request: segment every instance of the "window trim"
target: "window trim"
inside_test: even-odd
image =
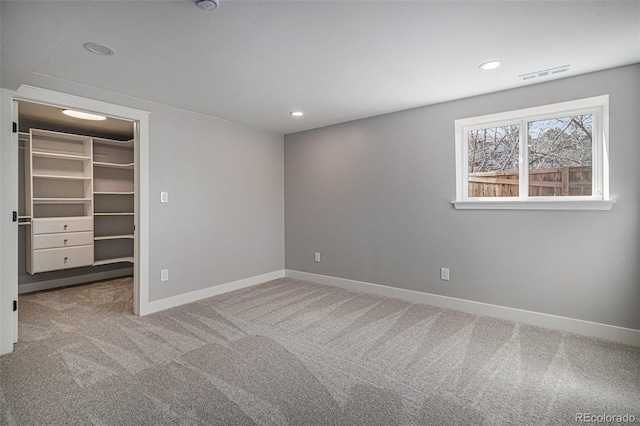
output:
[[[517,209],[540,210],[610,210],[615,200],[609,199],[609,167],[608,163],[609,121],[609,95],[588,98],[481,116],[455,120],[456,189],[456,198],[453,202],[455,209]],[[528,181],[529,173],[520,173],[519,182],[519,197],[468,197],[468,155],[467,134],[469,130],[500,125],[520,124],[520,170],[523,170],[522,165],[527,163],[528,150],[523,145],[526,140],[527,127],[525,122],[555,117],[577,115],[586,113],[593,114],[593,129],[592,196],[541,197],[528,195]]]

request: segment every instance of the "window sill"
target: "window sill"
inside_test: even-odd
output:
[[[451,201],[456,209],[506,210],[602,210],[611,210],[615,200],[594,200],[572,201],[486,201]]]

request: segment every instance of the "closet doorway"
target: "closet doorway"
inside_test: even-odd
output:
[[[26,101],[18,101],[18,139],[19,143],[18,164],[18,293],[21,294],[133,275],[135,235],[135,127],[132,121],[96,115],[77,114],[75,110]]]
[[[0,94],[2,127],[2,176],[0,196],[1,201],[0,208],[5,217],[14,217],[13,221],[3,222],[2,232],[0,266],[0,295],[3,302],[0,306],[0,355],[13,351],[13,344],[18,341],[18,227],[26,225],[18,225],[18,160],[19,154],[18,125],[19,119],[18,102],[29,102],[96,113],[134,123],[135,189],[135,222],[133,290],[133,310],[135,315],[145,315],[152,312],[149,296],[149,113],[142,110],[25,85],[14,91],[2,90]]]
[[[16,92],[2,91],[2,104],[3,140],[12,143],[3,143],[2,211],[15,217],[14,226],[7,228],[7,237],[0,241],[2,248],[2,279],[0,286],[3,301],[15,300],[13,304],[3,303],[0,308],[0,354],[12,352],[13,343],[18,342],[18,228],[17,220],[18,212],[18,125],[19,119],[18,102],[29,102],[96,113],[134,123],[135,189],[135,228],[133,278],[134,283],[133,310],[135,315],[145,315],[151,312],[149,297],[149,115],[146,111],[34,87],[23,85]],[[16,132],[11,133],[11,120],[15,123]]]

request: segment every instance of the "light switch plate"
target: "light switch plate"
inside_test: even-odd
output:
[[[168,192],[161,192],[160,197],[161,204],[162,203],[168,203],[169,201],[168,196]]]
[[[449,268],[442,268],[440,269],[441,275],[441,280],[448,281],[449,281]]]

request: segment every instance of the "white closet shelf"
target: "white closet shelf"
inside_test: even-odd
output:
[[[125,192],[109,191],[111,192],[103,191],[96,191],[95,190],[94,195],[133,195],[136,193],[134,192]]]
[[[98,212],[93,214],[95,215],[93,216],[132,216],[135,214],[133,213],[113,212],[109,213],[110,212]]]
[[[102,236],[98,236],[94,237],[95,242],[96,241],[108,240],[127,239],[133,239],[135,235],[131,234],[124,234],[122,235],[118,235]]]
[[[114,263],[127,262],[133,263],[134,262],[134,258],[130,256],[128,257],[121,257],[117,258],[107,259],[96,261],[92,264],[95,266],[110,264]]]
[[[102,167],[109,168],[126,169],[133,170],[134,168],[134,163],[128,163],[124,164],[116,163],[102,162],[98,162],[94,161],[93,163],[94,167]]]
[[[67,153],[69,154],[64,153],[41,151],[32,151],[32,156],[34,157],[55,158],[60,159],[64,159],[79,160],[88,161],[92,159],[90,156],[81,155],[76,153]]]
[[[91,177],[79,176],[74,176],[56,175],[36,174],[32,174],[33,179],[34,178],[47,179],[54,179],[75,180],[89,180],[93,179]]]
[[[33,204],[84,204],[93,200],[90,198],[33,198]]]

